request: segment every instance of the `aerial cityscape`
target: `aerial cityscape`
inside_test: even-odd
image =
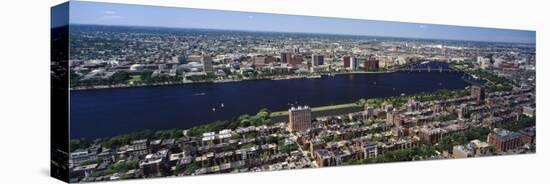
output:
[[[71,183],[159,177],[266,171],[424,160],[436,160],[536,153],[536,50],[533,31],[524,31],[461,27],[454,30],[455,26],[425,25],[387,22],[389,28],[401,24],[406,33],[346,32],[339,34],[337,28],[327,28],[325,32],[294,28],[290,29],[270,27],[247,28],[234,21],[235,27],[228,26],[236,16],[265,20],[267,16],[281,17],[291,25],[296,16],[217,11],[221,15],[227,13],[227,19],[218,24],[206,20],[201,13],[194,12],[195,19],[228,28],[154,24],[127,25],[119,22],[131,22],[132,8],[138,7],[171,12],[203,11],[199,10],[99,3],[87,9],[97,10],[103,19],[80,18],[94,15],[85,11],[71,21],[69,34],[70,142],[69,165]],[[305,26],[324,23],[322,17],[309,17]],[[384,22],[353,20],[360,24],[376,26]],[[418,37],[409,36],[419,30]],[[344,18],[330,21],[349,21]],[[75,7],[89,4],[80,2]],[[275,23],[279,18],[268,18]],[[514,39],[502,38],[508,34]],[[429,32],[430,28],[442,30]]]

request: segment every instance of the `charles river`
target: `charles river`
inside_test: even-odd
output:
[[[314,107],[356,102],[359,98],[367,98],[407,95],[423,92],[430,92],[442,89],[463,89],[468,85],[462,78],[463,74],[459,72],[440,72],[436,70],[429,72],[403,72],[368,74],[343,74],[318,78],[307,78],[283,80],[259,80],[236,82],[144,87],[75,91],[71,91],[70,96],[71,103],[70,108],[70,128],[71,138],[85,137],[90,139],[111,136],[148,129],[153,130],[176,128],[187,128],[219,120],[229,119],[244,114],[254,114],[262,108],[266,108],[272,111],[278,111],[287,110],[291,104],[298,105],[307,105]],[[438,65],[445,65],[438,63],[430,63],[431,66]]]

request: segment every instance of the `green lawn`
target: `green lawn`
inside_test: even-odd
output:
[[[355,103],[349,103],[347,104],[341,104],[328,106],[314,107],[312,108],[312,112],[316,112],[323,111],[339,109],[346,108],[357,107],[361,107]],[[271,117],[281,116],[288,115],[288,111],[287,110],[285,111],[272,112],[271,114]]]
[[[450,65],[452,69],[453,68],[460,70],[464,70],[470,68],[470,66],[466,64],[452,64]]]
[[[131,76],[131,77],[129,81],[130,82],[135,82],[133,83],[137,82],[140,82],[141,80],[141,76],[139,75],[135,75]]]

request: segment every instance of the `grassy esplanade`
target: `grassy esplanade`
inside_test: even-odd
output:
[[[340,109],[347,108],[357,107],[361,107],[363,106],[357,103],[348,103],[346,104],[340,104],[336,105],[324,106],[316,107],[312,108],[312,112],[316,112],[323,111]],[[282,116],[288,115],[288,110],[284,110],[286,111],[271,112],[271,117]]]
[[[446,89],[432,92],[424,92],[412,95],[402,96],[397,96],[383,97],[367,99],[360,99],[354,103],[350,103],[334,105],[327,106],[313,107],[311,112],[316,112],[334,110],[349,108],[358,107],[364,107],[365,103],[374,106],[379,106],[385,102],[394,106],[400,106],[407,102],[411,98],[421,102],[426,101],[441,100],[462,97],[467,96],[471,93],[467,90],[444,90]],[[284,111],[272,112],[271,117],[283,116],[288,115],[288,111],[286,110]]]

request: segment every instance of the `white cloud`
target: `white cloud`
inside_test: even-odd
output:
[[[106,11],[103,11],[101,17],[100,15],[100,20],[109,20],[120,19],[125,18],[117,14],[117,12],[109,10]]]
[[[113,15],[117,13],[114,11],[107,10],[109,11],[104,11],[103,14]]]

